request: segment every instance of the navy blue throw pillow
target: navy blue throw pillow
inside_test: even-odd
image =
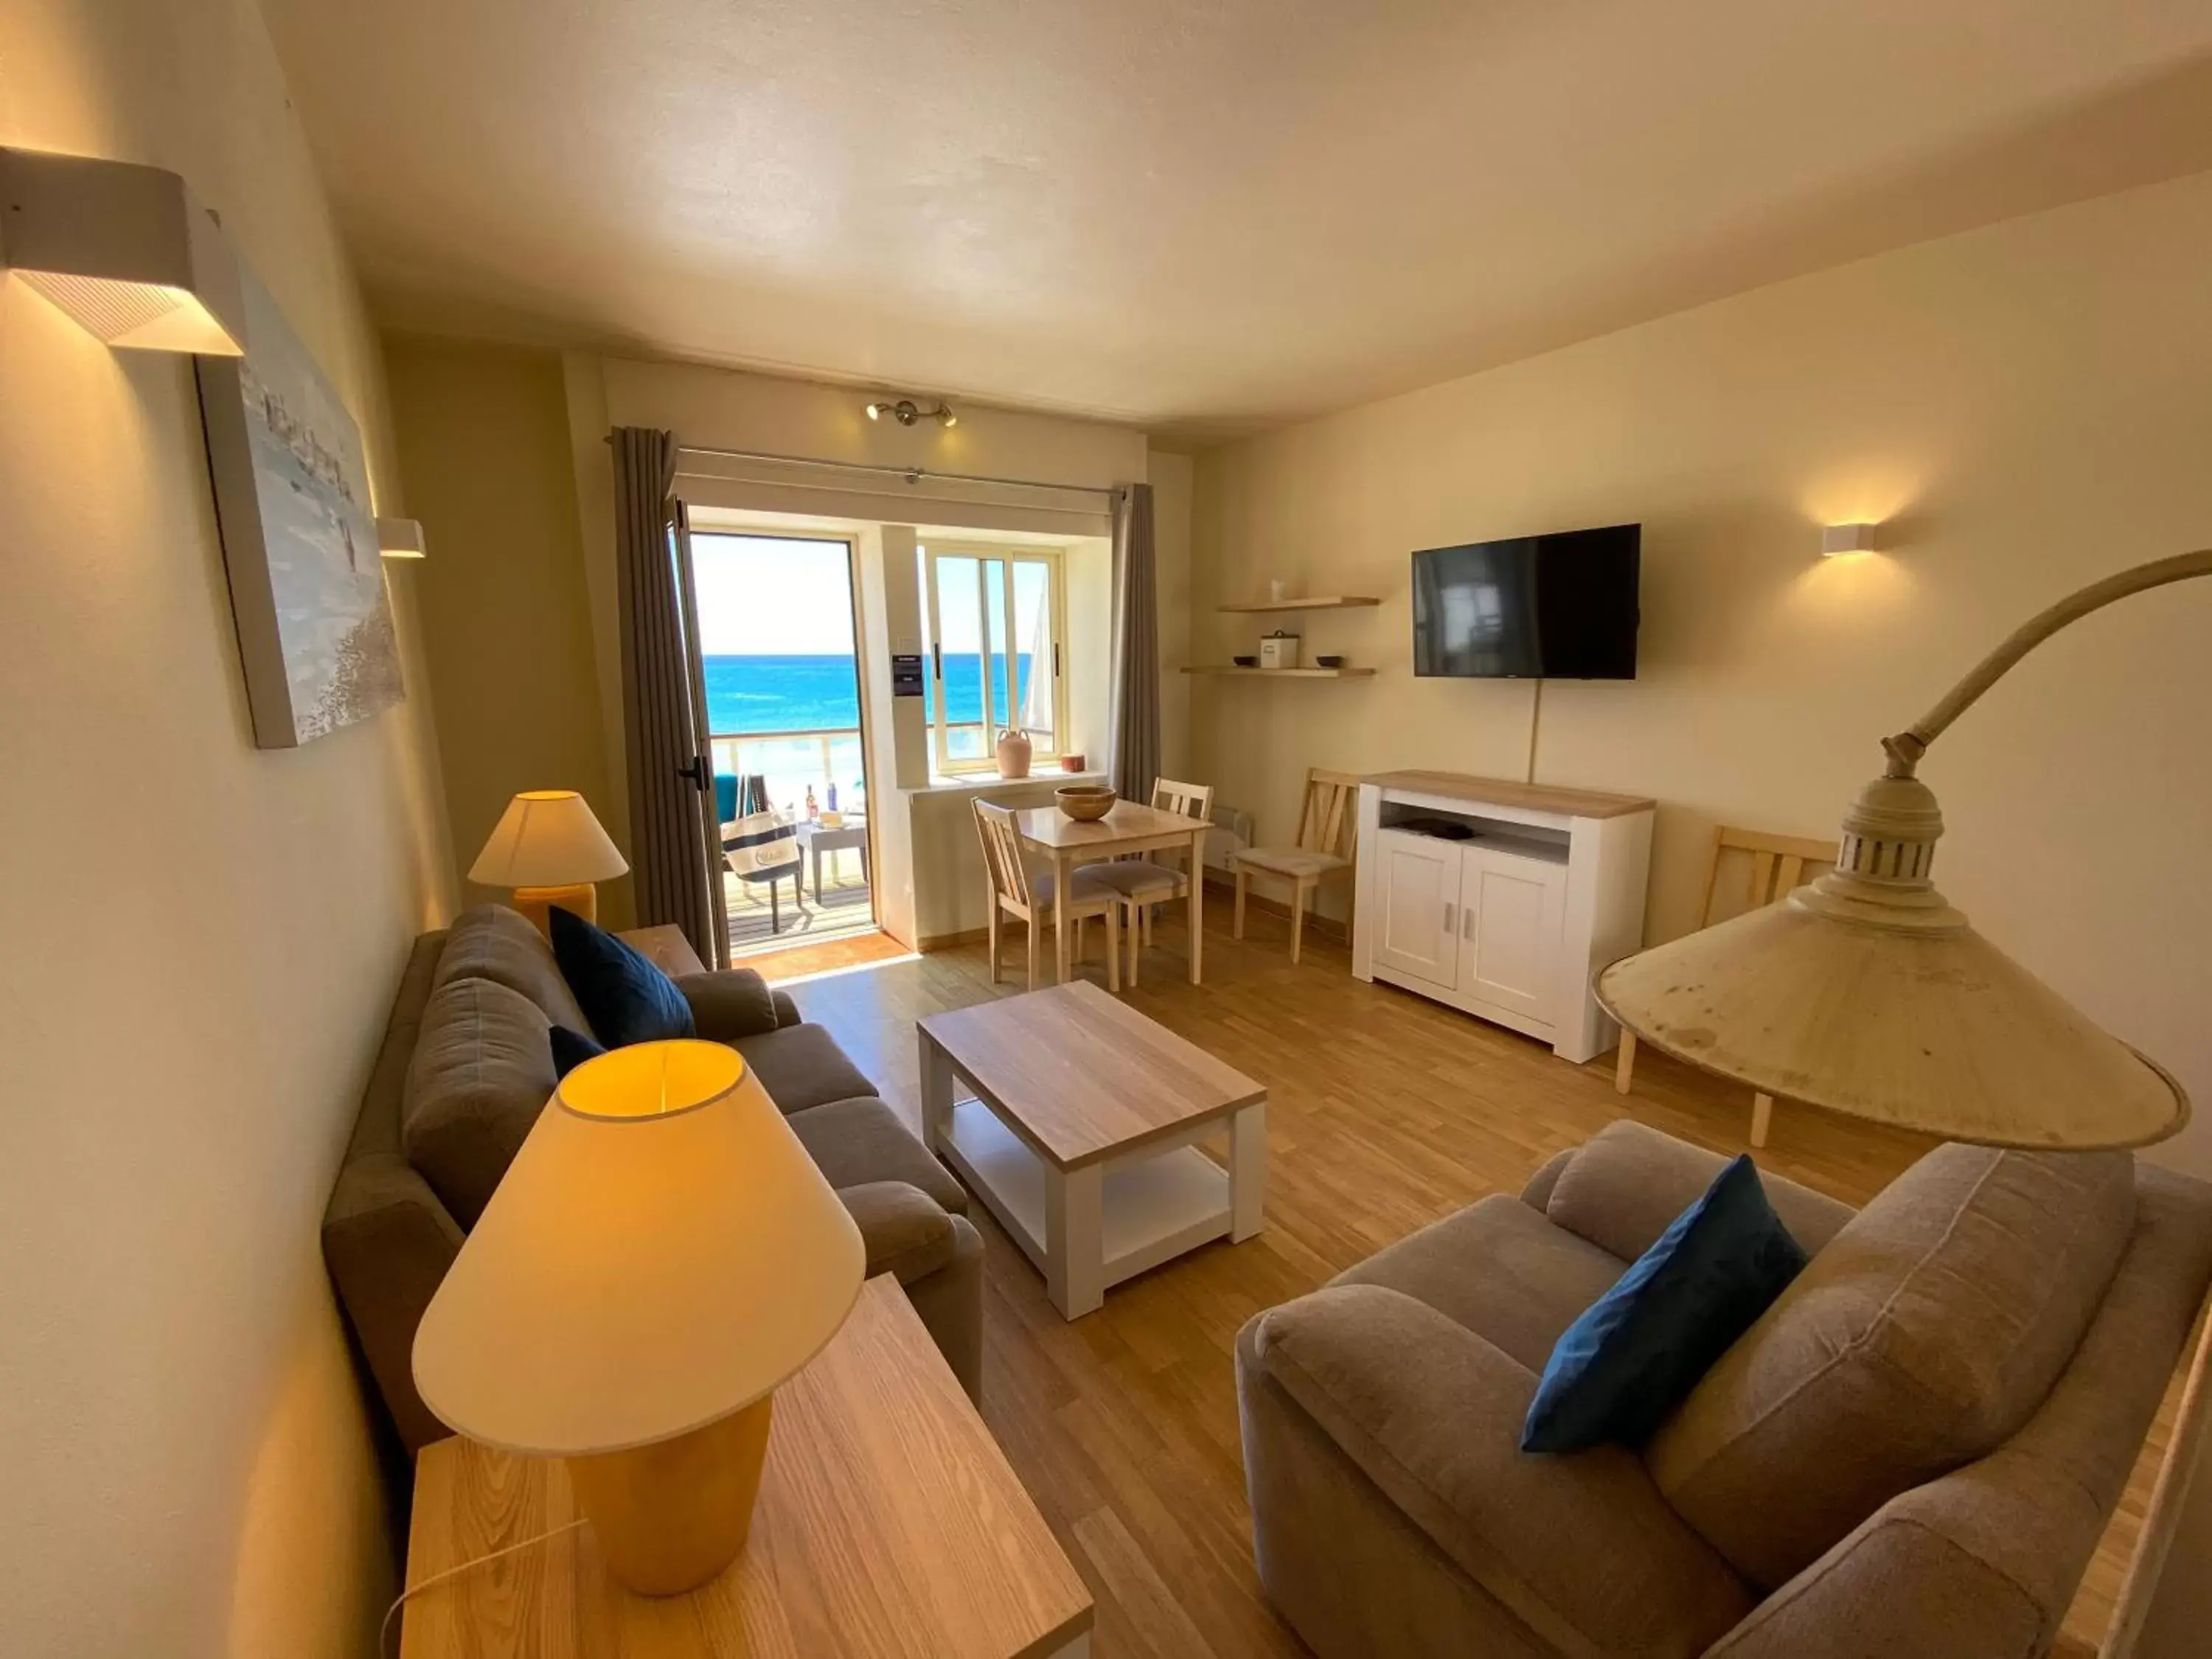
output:
[[[696,1029],[690,1006],[674,981],[641,953],[618,939],[556,905],[550,909],[551,943],[557,963],[598,1041],[611,1048],[647,1041],[693,1037]]]
[[[1533,1452],[1566,1453],[1613,1442],[1635,1447],[1648,1440],[1710,1368],[1785,1289],[1808,1259],[1775,1215],[1749,1156],[1738,1156],[1607,1292],[1565,1332],[1552,1353],[1524,1425],[1521,1447]]]
[[[549,1027],[549,1044],[556,1079],[563,1079],[573,1070],[585,1061],[605,1054],[607,1050],[592,1036],[579,1033],[564,1026],[556,1024]]]

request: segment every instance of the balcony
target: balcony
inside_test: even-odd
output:
[[[747,879],[724,866],[723,890],[733,956],[866,933],[875,926],[866,854],[866,799],[861,737],[857,727],[712,734],[709,748],[717,775],[763,778],[770,807],[788,817],[794,830],[788,863]],[[811,793],[817,814],[810,818],[805,806]]]

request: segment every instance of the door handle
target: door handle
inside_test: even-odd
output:
[[[1474,939],[1476,915],[1474,908],[1470,905],[1462,908],[1462,938],[1470,940]]]
[[[707,758],[702,756],[695,757],[689,764],[675,769],[677,775],[691,782],[697,790],[703,793],[712,787],[710,764]]]
[[[1457,924],[1457,905],[1448,901],[1443,907],[1443,933],[1447,938],[1455,933]]]

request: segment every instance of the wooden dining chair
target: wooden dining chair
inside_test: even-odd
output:
[[[1024,855],[1014,811],[976,799],[971,802],[988,880],[988,959],[992,982],[996,985],[1000,976],[1001,923],[1007,913],[1026,923],[1029,989],[1037,989],[1042,927],[1054,921],[1057,910],[1053,875],[1048,871],[1032,876]],[[1121,896],[1117,889],[1085,878],[1085,870],[1071,871],[1068,912],[1072,922],[1102,915],[1106,925],[1108,988],[1115,994],[1120,990],[1118,919]]]
[[[1839,854],[1838,842],[1717,825],[1698,912],[1700,929],[1723,919],[1717,914],[1721,871],[1730,853],[1747,854],[1742,906],[1731,915],[1756,909],[1784,898],[1820,870],[1808,866],[1832,866]],[[1616,1091],[1623,1096],[1631,1092],[1637,1043],[1635,1034],[1623,1028],[1616,1066]],[[1749,1144],[1755,1148],[1766,1146],[1774,1099],[1765,1092],[1754,1092]]]
[[[1109,884],[1121,896],[1121,923],[1127,940],[1128,985],[1138,985],[1140,946],[1152,943],[1153,906],[1188,897],[1190,880],[1202,877],[1202,871],[1184,871],[1180,865],[1163,861],[1190,856],[1185,849],[1164,849],[1136,857],[1079,866],[1074,873]],[[1161,778],[1156,780],[1150,804],[1156,810],[1202,821],[1210,818],[1213,787]],[[1079,923],[1078,952],[1083,935]]]
[[[1243,937],[1248,878],[1255,872],[1292,883],[1291,957],[1294,964],[1300,957],[1304,917],[1310,899],[1327,883],[1349,880],[1352,875],[1359,776],[1310,767],[1308,771],[1295,844],[1288,848],[1243,848],[1229,855],[1236,882],[1233,935]]]

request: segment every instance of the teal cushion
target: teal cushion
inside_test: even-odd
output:
[[[1803,1267],[1808,1258],[1776,1217],[1749,1156],[1738,1156],[1605,1294],[1570,1326],[1553,1351],[1524,1425],[1521,1447],[1531,1452],[1564,1453],[1613,1442],[1636,1447],[1650,1437],[1733,1343],[1751,1326]]]
[[[673,981],[641,953],[617,938],[557,905],[550,910],[550,939],[556,960],[596,1039],[608,1048],[650,1041],[693,1037],[696,1032],[690,1006]]]

